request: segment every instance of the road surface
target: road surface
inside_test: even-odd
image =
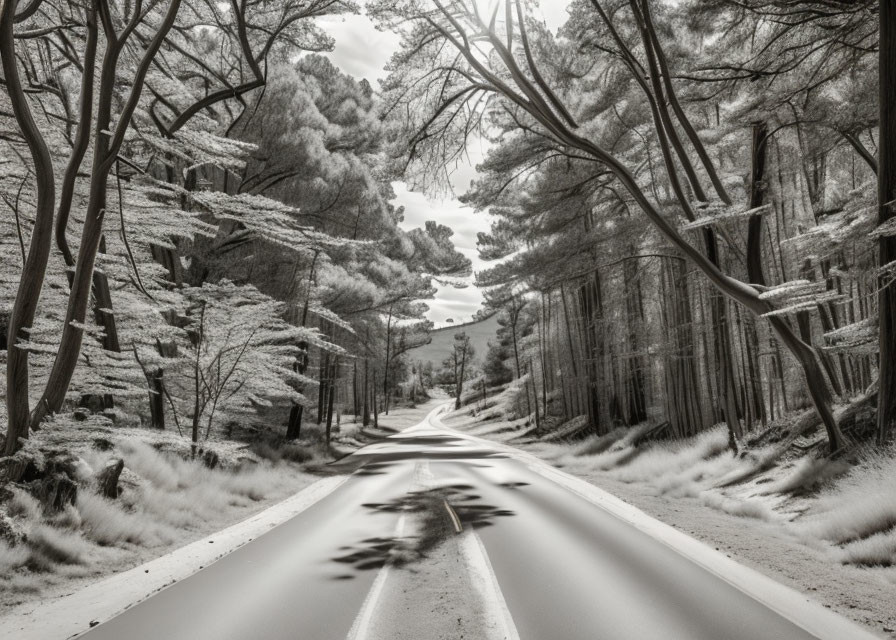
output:
[[[539,471],[536,463],[503,447],[444,428],[433,413],[417,426],[361,450],[344,461],[352,476],[340,487],[297,516],[199,572],[85,633],[86,640],[337,640],[370,638],[369,627],[385,619],[393,629],[413,621],[418,629],[428,612],[398,607],[382,584],[419,564],[453,536],[467,536],[482,553],[486,567],[472,581],[478,585],[492,577],[496,598],[484,608],[490,626],[470,634],[468,625],[465,638],[543,640],[679,639],[684,640],[798,640],[828,636],[817,630],[834,628],[817,622],[812,633],[792,620],[785,606],[768,606],[736,585],[738,581],[706,567]],[[840,640],[870,637],[840,619]],[[450,629],[429,629],[418,640],[456,637]],[[503,612],[505,623],[493,622]],[[466,612],[457,610],[458,623]]]

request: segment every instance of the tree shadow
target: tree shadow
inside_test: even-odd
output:
[[[351,567],[355,573],[381,568],[388,565],[401,568],[409,566],[424,559],[447,538],[455,533],[454,524],[448,506],[454,511],[462,527],[476,529],[492,525],[496,519],[516,515],[513,511],[481,502],[481,496],[474,492],[474,486],[465,484],[454,484],[425,490],[410,492],[387,502],[363,504],[365,508],[381,513],[398,513],[411,515],[417,520],[416,535],[403,537],[392,536],[367,538],[354,545],[340,547],[341,554],[330,559],[334,562]],[[342,580],[354,578],[353,573],[344,573],[333,578]],[[508,483],[517,486],[522,486],[528,483]]]
[[[390,466],[409,460],[456,461],[463,461],[474,466],[488,466],[477,464],[473,461],[508,458],[507,454],[489,449],[470,447],[467,441],[452,436],[431,435],[407,436],[387,438],[359,450],[327,465],[331,473],[346,474],[351,473],[364,476],[386,474]],[[395,445],[385,450],[372,448],[382,444]]]

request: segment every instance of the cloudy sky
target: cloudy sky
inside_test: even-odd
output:
[[[391,55],[399,47],[399,39],[395,34],[377,31],[369,19],[362,14],[324,20],[322,25],[335,37],[335,49],[330,55],[331,59],[346,72],[359,78],[366,78],[375,88],[385,75],[383,68]],[[434,200],[421,193],[409,191],[404,183],[395,183],[396,204],[405,206],[404,228],[423,227],[426,220],[434,220],[453,229],[455,233],[453,239],[458,250],[471,259],[474,271],[484,268],[485,263],[479,259],[476,243],[477,232],[489,230],[489,219],[486,213],[476,213],[453,198]],[[483,295],[475,286],[462,289],[440,287],[435,299],[429,302],[430,308],[429,317],[440,327],[450,318],[456,323],[467,321],[480,307]],[[456,169],[452,181],[456,193],[463,193],[476,175],[475,164],[484,156],[485,148],[469,150],[470,162]],[[541,0],[546,23],[553,29],[558,28],[565,18],[569,0]]]

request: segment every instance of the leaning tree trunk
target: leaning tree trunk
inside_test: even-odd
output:
[[[880,0],[880,59],[879,66],[880,88],[879,171],[879,223],[883,224],[896,216],[896,111],[896,0]],[[896,288],[892,283],[892,277],[883,276],[889,282],[881,282],[878,295],[879,315],[879,382],[877,432],[878,443],[882,446],[886,443],[896,424]],[[879,263],[881,267],[896,262],[896,236],[881,236],[879,240]]]
[[[761,316],[775,311],[774,306],[761,298],[756,288],[724,273],[695,247],[685,240],[673,222],[653,204],[632,173],[619,157],[587,138],[557,95],[538,73],[531,56],[526,62],[537,78],[534,82],[520,67],[516,58],[506,50],[502,41],[486,24],[481,24],[486,36],[497,51],[510,77],[500,77],[485,65],[471,47],[470,38],[452,39],[451,43],[483,80],[488,88],[511,99],[549,132],[550,136],[560,144],[587,154],[603,164],[615,177],[660,234],[679,249],[688,260],[705,275],[710,282],[724,294]],[[846,444],[831,408],[833,401],[827,379],[821,370],[815,350],[800,340],[786,319],[770,317],[769,322],[784,344],[799,363],[804,375],[807,388],[825,426],[831,451],[838,451]],[[521,38],[527,37],[521,6],[517,4],[519,34]],[[441,12],[455,28],[463,32],[463,27],[449,11],[443,8]],[[688,207],[688,198],[679,198],[679,205]],[[592,5],[604,14],[597,0],[592,0]],[[635,71],[632,77],[643,79],[639,71]],[[700,147],[698,137],[694,135],[695,147]],[[707,171],[712,170],[712,162],[706,162]],[[674,168],[668,172],[671,178],[677,173]],[[651,68],[651,78],[659,75]],[[643,8],[647,11],[650,3],[644,3]],[[645,49],[649,46],[645,37]],[[688,118],[682,117],[683,124]]]
[[[96,269],[93,274],[93,308],[94,318],[98,326],[102,328],[103,334],[101,344],[103,349],[115,353],[121,353],[121,349],[116,320],[113,311],[113,304],[108,277],[102,269]],[[112,409],[114,405],[113,395],[105,394],[101,396],[88,396],[82,399],[82,406],[87,406],[94,410]],[[99,252],[105,253],[106,249],[105,238],[103,237],[100,242]]]
[[[131,118],[139,103],[145,79],[154,58],[175,22],[182,0],[171,0],[164,17],[142,52],[130,91],[113,127],[112,111],[116,87],[121,80],[118,76],[117,63],[126,43],[110,33],[106,34],[106,49],[103,59],[96,111],[96,133],[88,199],[77,260],[57,354],[40,399],[31,415],[30,426],[36,429],[47,415],[58,411],[63,403],[79,359],[84,332],[83,328],[89,304],[95,263],[102,237],[107,197],[107,181],[125,137]]]

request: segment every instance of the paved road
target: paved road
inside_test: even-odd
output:
[[[360,451],[344,462],[355,469],[347,482],[301,514],[208,567],[85,634],[87,640],[345,640],[363,608],[371,606],[368,595],[381,570],[408,541],[395,535],[398,518],[420,514],[447,499],[467,532],[474,529],[483,545],[516,633],[523,640],[607,640],[622,639],[743,640],[766,639],[799,640],[817,637],[680,553],[533,469],[531,461],[512,455],[506,449],[441,427],[432,415],[419,425]],[[409,615],[390,610],[388,601],[378,601],[372,615]],[[421,485],[421,464],[425,465],[427,480]]]

